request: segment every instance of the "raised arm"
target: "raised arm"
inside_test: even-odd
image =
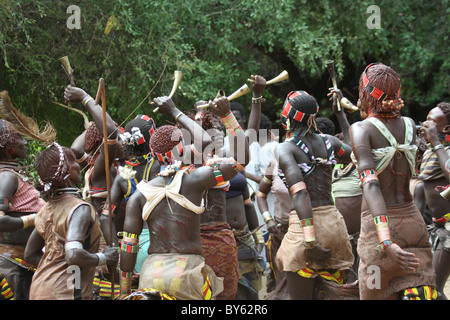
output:
[[[103,132],[103,112],[101,106],[96,104],[93,98],[81,88],[73,87],[69,85],[65,90],[64,94],[64,98],[69,102],[76,103],[81,103],[86,108],[100,132]],[[118,134],[118,128],[116,124],[107,112],[106,115],[106,125],[107,129],[108,139],[113,140],[117,138]]]
[[[203,129],[199,124],[186,115],[176,107],[173,101],[168,97],[158,97],[154,99],[155,106],[159,108],[159,112],[160,112],[180,123],[183,127],[185,129],[189,132],[191,140],[197,150],[204,150],[204,148],[212,142],[211,138]],[[185,142],[188,143],[186,140],[185,138]]]
[[[229,150],[226,150],[226,157],[219,157],[210,159],[206,162],[206,166],[196,169],[194,175],[190,174],[193,179],[197,179],[197,183],[194,183],[194,186],[198,186],[200,191],[202,192],[215,186],[221,182],[231,180],[239,171],[243,170],[249,160],[249,154],[248,141],[244,131],[239,125],[230,109],[229,101],[225,97],[221,97],[210,103],[210,107],[213,113],[221,118],[228,133],[230,138]]]
[[[351,145],[351,140],[349,135],[349,131],[350,125],[346,116],[343,108],[341,108],[340,112],[337,108],[337,101],[338,101],[342,100],[343,96],[341,90],[332,88],[329,88],[330,92],[328,95],[333,103],[332,106],[334,112],[337,118],[342,132],[344,137],[344,142],[349,145]]]
[[[248,121],[247,130],[251,135],[251,130],[256,133],[259,129],[261,118],[261,104],[263,99],[262,92],[264,91],[266,84],[266,79],[261,76],[255,76],[251,75],[254,82],[252,82],[252,107]]]
[[[101,106],[96,104],[93,98],[82,89],[75,87],[69,86],[65,89],[64,96],[65,100],[74,103],[81,103],[89,112],[98,130],[103,134],[103,111]],[[114,156],[116,152],[118,135],[118,127],[107,112],[105,116],[108,140],[109,167],[114,161]],[[100,147],[100,154],[95,163],[95,168],[92,179],[95,181],[105,180],[105,161],[104,148]]]

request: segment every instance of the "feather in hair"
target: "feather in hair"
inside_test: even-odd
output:
[[[51,124],[47,122],[41,131],[39,127],[35,120],[23,114],[17,109],[13,105],[10,99],[7,91],[2,91],[0,94],[0,118],[1,118],[11,123],[17,132],[34,140],[42,142],[46,144],[50,144],[54,142],[56,138],[56,131]]]

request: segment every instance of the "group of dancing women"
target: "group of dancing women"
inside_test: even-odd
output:
[[[450,103],[442,102],[430,110],[426,119],[412,119],[402,115],[401,80],[396,71],[381,62],[366,66],[359,80],[359,100],[353,108],[360,113],[359,121],[348,122],[349,109],[342,107],[348,101],[339,89],[330,87],[328,95],[341,132],[328,132],[319,125],[319,104],[312,95],[302,90],[288,92],[279,113],[285,134],[281,141],[270,140],[257,146],[270,154],[257,175],[251,168],[262,153],[252,153],[252,134],[265,130],[263,109],[266,78],[252,75],[250,115],[219,94],[214,100],[198,101],[193,107],[179,109],[170,97],[163,96],[152,99],[149,112],[137,115],[122,128],[88,92],[72,85],[64,90],[64,100],[69,104],[82,106],[92,119],[70,146],[59,145],[54,134],[40,134],[45,146],[34,160],[35,179],[19,162],[27,157],[27,139],[35,139],[33,122],[14,121],[1,114],[0,126],[0,300],[300,300],[325,299],[397,300],[446,299],[444,288],[450,272],[450,239],[449,165]],[[0,92],[1,111],[16,113],[7,91]],[[154,110],[164,115],[166,122],[157,125],[150,115]]]

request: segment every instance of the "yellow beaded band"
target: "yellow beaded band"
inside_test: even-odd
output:
[[[391,244],[392,244],[389,227],[388,221],[388,217],[386,215],[382,215],[380,216],[376,216],[374,217],[374,221],[379,241],[379,243],[378,248],[383,251],[384,250]]]

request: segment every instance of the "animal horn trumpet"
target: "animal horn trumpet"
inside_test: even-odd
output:
[[[226,98],[230,101],[242,96],[250,92],[250,90],[247,84],[245,84],[242,86],[232,94]],[[203,104],[205,105],[201,105],[197,106],[198,109],[203,108],[209,107],[209,104]]]
[[[171,92],[170,91],[169,98],[172,98],[181,81],[182,76],[182,72],[178,70],[177,69],[174,73],[174,81]],[[157,112],[159,108],[158,107],[154,109],[153,112]]]
[[[69,77],[70,85],[74,87],[74,83],[73,70],[71,67],[70,62],[68,56],[64,56],[59,59],[59,60],[64,70],[68,76]]]
[[[266,85],[268,85],[283,81],[289,79],[289,75],[287,71],[285,69],[284,71],[279,74],[279,75],[272,79],[266,82]],[[254,82],[254,80],[252,79],[248,79],[249,82]]]
[[[351,103],[348,99],[344,97],[340,101],[340,105],[345,108],[351,110],[355,111],[359,110],[358,107],[357,107]]]

